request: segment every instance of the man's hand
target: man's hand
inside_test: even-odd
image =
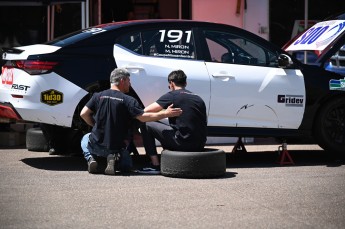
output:
[[[182,109],[180,108],[173,108],[173,104],[172,104],[170,105],[169,105],[167,109],[164,111],[166,115],[166,117],[173,117],[180,116],[182,113]]]

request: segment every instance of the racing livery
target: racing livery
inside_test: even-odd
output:
[[[209,136],[290,137],[314,137],[320,146],[333,152],[345,152],[345,100],[344,77],[336,73],[324,70],[324,62],[310,66],[302,63],[287,52],[298,44],[319,46],[320,40],[314,35],[320,33],[308,31],[285,51],[258,36],[239,28],[228,25],[188,20],[139,20],[105,24],[75,32],[46,43],[21,47],[5,48],[2,58],[6,62],[2,68],[0,91],[0,117],[4,118],[50,124],[83,130],[88,126],[79,117],[80,110],[94,92],[109,88],[109,74],[116,67],[126,68],[131,73],[131,95],[136,98],[145,106],[153,102],[167,91],[167,76],[172,70],[181,69],[186,73],[190,90],[200,95],[207,106]],[[343,20],[336,20],[337,27],[332,29],[323,27],[317,31],[333,35],[321,40],[326,50],[329,46],[324,44],[326,39],[333,47],[337,40],[344,38]],[[327,56],[324,52],[321,57]]]

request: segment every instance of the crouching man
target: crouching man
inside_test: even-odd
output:
[[[110,89],[105,90],[94,94],[81,111],[80,115],[85,122],[92,127],[92,132],[87,134],[82,138],[81,145],[84,155],[88,163],[88,173],[102,173],[99,168],[96,158],[107,158],[107,166],[103,173],[110,175],[114,175],[116,171],[115,166],[117,156],[127,158],[129,168],[130,167],[129,154],[126,150],[126,140],[132,119],[136,119],[142,122],[155,121],[165,118],[180,116],[183,111],[179,108],[173,108],[173,103],[166,109],[159,112],[145,112],[136,99],[124,93],[129,93],[130,85],[130,73],[125,69],[116,68],[110,73]]]

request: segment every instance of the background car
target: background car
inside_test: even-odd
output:
[[[188,75],[188,88],[202,97],[207,106],[209,136],[234,136],[267,137],[271,136],[284,138],[314,136],[322,147],[333,152],[345,152],[344,119],[337,117],[336,113],[344,114],[345,107],[344,98],[344,90],[330,90],[329,82],[343,80],[340,75],[327,71],[321,67],[305,65],[283,50],[258,36],[239,28],[222,24],[184,20],[142,20],[105,24],[93,27],[70,34],[47,43],[6,49],[2,57],[6,62],[2,70],[0,90],[0,101],[1,117],[43,123],[46,134],[63,145],[68,145],[62,137],[67,136],[74,131],[88,131],[88,126],[79,117],[80,110],[94,92],[109,88],[109,74],[116,67],[127,68],[131,74],[131,95],[139,100],[143,106],[150,104],[167,91],[167,76],[172,70],[181,69]],[[79,144],[79,138],[75,137],[75,143]]]

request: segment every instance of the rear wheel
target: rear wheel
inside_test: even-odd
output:
[[[315,137],[319,145],[326,150],[331,152],[338,153],[345,153],[345,97],[339,97],[329,101],[327,104],[322,107],[320,112],[316,119],[315,128]]]

